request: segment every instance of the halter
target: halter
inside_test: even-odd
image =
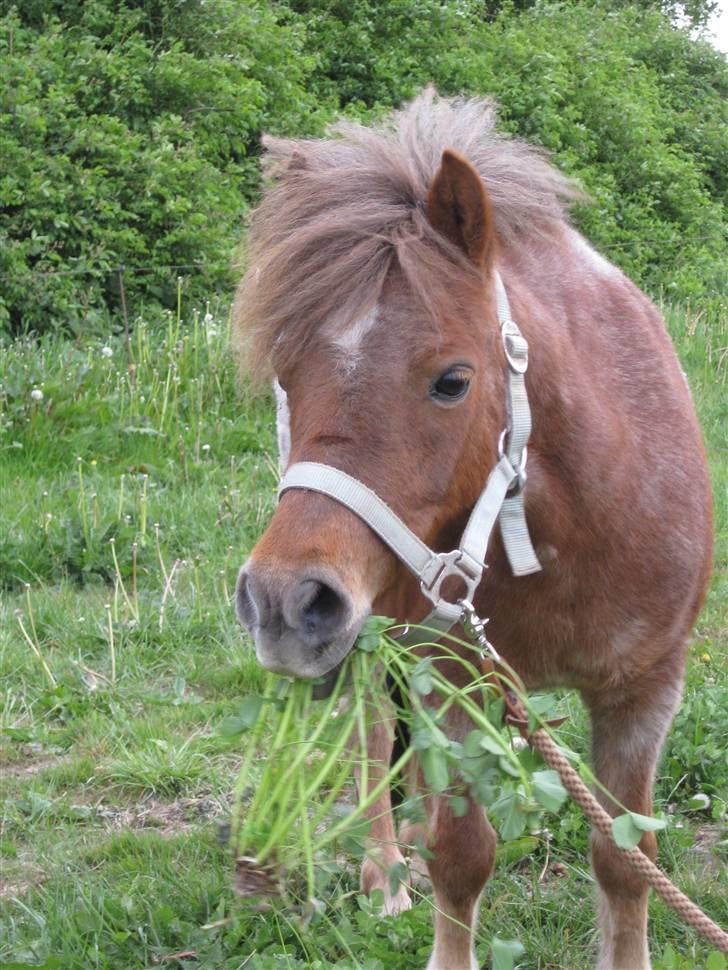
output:
[[[376,493],[353,477],[334,467],[314,462],[298,462],[287,470],[280,484],[279,497],[289,489],[306,489],[324,494],[342,504],[365,522],[419,580],[422,592],[435,607],[420,625],[443,635],[462,619],[466,604],[471,603],[486,567],[485,558],[491,534],[498,520],[508,561],[515,577],[531,574],[541,569],[531,542],[525,517],[523,494],[526,478],[527,445],[531,430],[531,416],[525,383],[525,374],[528,364],[528,345],[516,323],[511,319],[508,299],[500,274],[496,271],[495,284],[499,325],[507,363],[506,396],[507,424],[498,442],[498,461],[491,471],[484,488],[473,509],[458,548],[450,552],[435,552],[417,537]],[[443,583],[453,576],[465,585],[465,595],[455,603],[445,599],[441,593]],[[399,640],[410,645],[421,641],[423,635],[407,628]]]

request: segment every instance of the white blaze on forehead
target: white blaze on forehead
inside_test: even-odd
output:
[[[283,474],[288,466],[291,446],[290,417],[287,395],[276,378],[273,385],[276,401],[276,417],[278,448],[278,456],[279,474]]]
[[[360,357],[362,345],[367,335],[372,331],[378,320],[378,307],[375,305],[370,312],[355,320],[342,332],[335,331],[335,323],[330,326],[331,342],[341,353],[347,374],[351,373],[356,366]],[[276,377],[272,383],[276,400],[276,417],[279,473],[282,475],[288,467],[291,447],[290,412],[286,393]]]
[[[335,348],[341,352],[347,370],[353,370],[356,366],[361,355],[362,346],[366,338],[376,325],[378,321],[378,308],[376,304],[370,311],[352,322],[348,327],[338,333],[334,329],[335,324],[331,328],[331,341]]]
[[[573,246],[580,256],[583,261],[587,262],[592,271],[604,277],[614,275],[620,272],[616,266],[615,266],[593,248],[583,236],[575,230],[571,230],[571,237]]]

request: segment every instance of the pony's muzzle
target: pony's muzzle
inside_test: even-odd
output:
[[[335,577],[323,567],[309,567],[302,574],[276,573],[250,560],[239,572],[236,591],[236,607],[238,617],[254,639],[258,660],[264,667],[277,673],[308,678],[321,676],[338,664],[352,646],[363,617],[357,617],[352,597]]]

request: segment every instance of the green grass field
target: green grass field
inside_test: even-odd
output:
[[[206,968],[356,967],[401,969],[423,967],[431,940],[431,906],[426,896],[399,919],[384,919],[358,892],[356,867],[332,874],[327,914],[308,935],[295,919],[249,909],[231,892],[232,863],[217,833],[227,814],[244,738],[227,739],[219,727],[262,678],[231,608],[235,574],[274,508],[276,472],[272,403],[236,389],[225,319],[194,312],[155,332],[136,325],[131,369],[122,339],[22,342],[3,347],[0,362],[0,758],[3,801],[0,817],[0,965],[74,969],[202,966]],[[659,772],[656,808],[668,814],[669,826],[660,836],[661,860],[678,884],[724,926],[728,925],[726,801],[728,797],[728,324],[724,311],[674,307],[665,313],[699,409],[711,461],[716,504],[716,564],[710,595],[695,632],[685,696]],[[478,955],[487,961],[491,936],[520,940],[526,950],[516,963],[521,968],[585,968],[596,950],[586,828],[575,809],[565,808],[527,856],[521,843],[507,845],[482,905]],[[717,970],[725,964],[654,900],[650,933],[656,967]],[[576,696],[563,696],[572,717],[564,736],[572,748],[587,750],[586,725]]]

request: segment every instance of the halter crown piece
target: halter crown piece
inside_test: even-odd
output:
[[[420,625],[443,636],[462,619],[465,603],[471,603],[485,569],[485,556],[492,531],[498,520],[507,557],[514,576],[523,576],[542,570],[531,543],[525,516],[523,494],[526,478],[527,445],[531,430],[531,416],[525,384],[525,374],[528,364],[528,345],[516,323],[511,319],[508,298],[500,275],[496,270],[495,283],[499,324],[508,367],[506,385],[507,425],[499,438],[499,457],[471,514],[458,548],[450,552],[434,552],[413,533],[377,494],[353,477],[331,466],[313,462],[297,462],[287,470],[280,484],[279,497],[289,489],[305,489],[322,493],[339,502],[363,520],[410,570],[419,579],[422,592],[435,606],[432,611]],[[461,600],[452,602],[442,597],[442,583],[451,576],[460,579],[467,590]],[[424,641],[421,632],[407,628],[398,641],[411,645]]]

